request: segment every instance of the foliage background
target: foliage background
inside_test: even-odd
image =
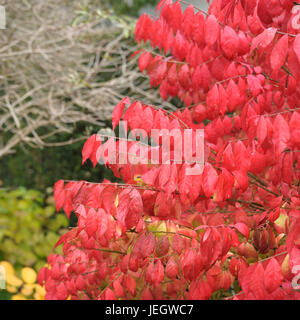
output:
[[[57,214],[53,204],[52,188],[49,188],[45,194],[35,190],[26,189],[22,187],[10,190],[4,188],[0,189],[0,261],[6,261],[11,263],[16,273],[20,273],[24,266],[32,268],[37,271],[45,265],[47,257],[52,251],[61,234],[65,232],[69,224],[65,215],[61,213]],[[22,291],[23,287],[19,285],[20,281],[16,281],[7,279],[7,292],[0,290],[0,298],[6,299],[12,297],[18,292],[17,287]]]

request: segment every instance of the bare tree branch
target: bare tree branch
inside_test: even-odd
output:
[[[120,23],[120,19],[108,19],[99,15],[99,1],[85,0],[86,14],[78,18],[78,2],[70,0],[57,1],[53,0],[42,1],[33,0],[31,1],[7,1],[5,5],[7,14],[7,29],[0,31],[0,157],[10,153],[22,142],[32,147],[59,146],[72,143],[87,137],[91,132],[82,132],[82,138],[71,137],[73,130],[79,122],[99,126],[105,126],[105,121],[110,119],[113,108],[125,94],[149,104],[160,104],[170,109],[174,109],[172,105],[166,102],[162,103],[158,93],[150,90],[148,82],[137,69],[137,58],[128,59],[138,49],[131,36],[135,20],[126,19],[127,25]],[[67,132],[71,135],[65,142],[61,142],[61,134]]]

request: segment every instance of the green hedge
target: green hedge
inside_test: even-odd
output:
[[[0,260],[10,261],[16,269],[23,267],[23,266],[32,267],[37,270],[45,264],[48,256],[52,251],[61,234],[65,233],[69,223],[66,217],[63,213],[55,213],[54,200],[52,194],[52,190],[48,190],[50,194],[46,197],[38,191],[21,188],[10,190],[0,188]]]

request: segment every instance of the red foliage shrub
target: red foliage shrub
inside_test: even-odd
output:
[[[136,139],[126,140],[111,138],[102,144],[98,135],[92,135],[83,148],[83,161],[90,159],[95,165],[102,155],[105,163],[124,183],[59,182],[54,186],[57,210],[63,209],[69,217],[72,210],[78,217],[78,226],[63,236],[57,245],[63,244],[63,255],[51,255],[48,259],[49,268],[41,269],[39,276],[40,283],[45,282],[48,299],[182,299],[232,298],[237,299],[300,299],[294,280],[300,264],[300,197],[299,193],[300,171],[300,35],[294,27],[293,0],[269,1],[213,0],[207,15],[190,5],[183,13],[179,1],[161,0],[158,7],[157,19],[142,14],[136,25],[135,36],[138,42],[150,42],[153,50],[140,52],[139,67],[149,75],[151,85],[160,87],[161,98],[177,97],[183,101],[185,108],[172,113],[125,97],[115,108],[112,119],[114,130],[122,118],[127,121],[130,131],[144,130],[141,138],[152,137],[157,146],[149,148]],[[196,167],[198,163],[178,163],[171,159],[170,163],[132,162],[122,164],[121,157],[128,159],[132,150],[137,150],[136,157],[141,159],[155,149],[163,160],[162,140],[153,134],[152,129],[182,130],[191,129],[193,139],[197,129],[203,129],[205,141],[205,162],[203,173],[188,175],[187,170]],[[175,156],[176,142],[170,144],[171,155]],[[195,155],[196,150],[193,145],[191,152]],[[109,146],[110,153],[104,153]]]

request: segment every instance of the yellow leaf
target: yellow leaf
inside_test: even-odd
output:
[[[278,225],[283,228],[285,227],[286,222],[289,218],[286,214],[282,214],[282,212],[280,215],[274,223]]]
[[[24,268],[23,268],[21,272],[21,276],[25,282],[25,283],[30,284],[32,284],[36,282],[37,276],[36,272],[32,268],[26,267]]]
[[[8,285],[7,284],[6,289],[9,293],[16,293],[17,292],[17,288],[14,286]]]
[[[119,203],[119,196],[117,195],[114,203],[116,208],[118,207]]]
[[[34,286],[31,284],[25,284],[22,289],[21,292],[24,296],[28,296],[32,295]]]
[[[7,274],[6,277],[6,283],[12,286],[19,287],[23,284],[23,281],[14,275],[11,274]]]
[[[18,295],[13,295],[11,299],[14,300],[26,300],[26,299],[23,295],[17,294]]]
[[[6,261],[2,261],[1,263],[0,261],[0,266],[4,267],[6,274],[14,274],[14,269],[11,263]]]
[[[38,284],[36,284],[35,287],[36,292],[40,295],[43,296],[45,296],[46,292],[44,287],[43,287]]]
[[[43,296],[36,292],[34,295],[34,299],[37,300],[44,300],[44,297]]]
[[[284,259],[281,266],[282,271],[282,275],[285,277],[288,277],[289,276],[291,272],[289,264],[289,254],[287,254]]]

